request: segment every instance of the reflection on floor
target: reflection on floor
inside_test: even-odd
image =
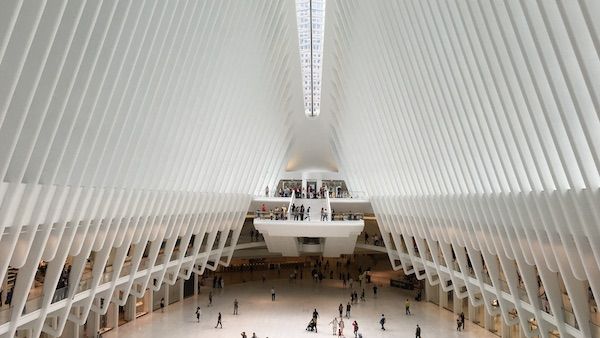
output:
[[[203,294],[169,306],[165,313],[155,312],[105,334],[104,338],[127,337],[240,337],[240,332],[245,331],[249,338],[254,331],[258,337],[283,338],[322,336],[332,336],[332,327],[328,324],[338,313],[339,303],[346,305],[350,298],[350,289],[342,287],[340,280],[325,280],[320,284],[315,284],[309,279],[291,283],[286,280],[277,280],[264,282],[256,281],[227,286],[222,290],[214,290],[213,306],[207,308],[208,298],[208,289],[203,290]],[[351,322],[356,320],[364,338],[377,337],[414,337],[414,331],[417,324],[421,325],[423,337],[480,337],[485,338],[498,337],[484,329],[467,321],[465,332],[456,332],[454,314],[429,303],[411,301],[412,316],[404,315],[404,301],[413,295],[399,289],[379,285],[378,299],[373,297],[372,283],[365,287],[367,296],[366,301],[352,306],[351,319],[344,318],[346,337],[354,337]],[[320,314],[317,334],[305,330],[315,308]],[[382,313],[387,317],[386,331],[380,330],[379,319]],[[218,311],[222,313],[223,329],[215,329]],[[195,312],[196,306],[200,306],[202,310],[201,323],[196,323]],[[237,298],[239,302],[239,315],[233,315],[233,301]],[[275,288],[277,294],[275,303],[271,301],[270,287]],[[359,294],[361,290],[355,286]]]

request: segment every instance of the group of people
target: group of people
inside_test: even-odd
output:
[[[366,244],[370,244],[371,242],[368,240],[372,239],[372,243],[373,245],[378,246],[383,245],[383,241],[380,235],[378,234],[372,235],[372,236],[368,234],[369,233],[365,231],[364,234],[364,243]]]
[[[306,210],[303,204],[299,207],[298,207],[294,204],[292,204],[290,210],[291,218],[292,216],[294,220],[299,220],[303,221],[306,217],[306,220],[310,220],[310,205]]]
[[[263,203],[256,213],[258,218],[265,219],[286,220],[288,219],[287,214],[287,209],[284,205],[280,208],[278,207],[274,209],[268,209],[266,205],[266,204]]]
[[[2,297],[4,290],[0,288],[0,307],[4,304],[10,306],[11,306],[12,302],[12,298],[14,290],[14,287],[9,289],[6,295],[6,300],[5,298],[4,303],[2,302],[3,298]]]
[[[261,235],[258,230],[251,229],[250,232],[251,241],[253,242],[255,241],[259,241],[261,236]]]
[[[217,277],[216,275],[214,276],[213,277],[213,283],[212,287],[213,289],[218,288],[223,289],[224,287],[224,281],[222,276]]]
[[[332,321],[328,323],[331,325],[333,335],[337,335],[336,334],[340,337],[344,336],[344,331],[345,325],[344,321],[342,317],[340,317],[339,322],[337,318],[338,317],[334,317]],[[352,323],[353,330],[354,336],[356,338],[362,338],[362,334],[358,333],[359,327],[359,326],[356,320],[355,319]]]
[[[338,315],[328,324],[331,324],[333,335],[343,336],[345,323],[343,319],[350,320],[352,312],[352,306],[359,303],[359,298],[361,302],[366,302],[365,289],[361,286],[357,291],[353,287],[353,281],[350,272],[345,272],[339,271],[345,268],[350,269],[351,263],[351,257],[343,261],[336,261],[336,267],[345,286],[350,286],[350,301],[345,305],[341,302],[338,307]],[[322,280],[324,275],[321,271],[329,269],[329,260],[317,259],[313,266],[311,274],[315,282],[318,283]],[[311,318],[306,327],[306,331],[318,332],[318,327],[319,313],[315,307]],[[357,320],[351,322],[355,338],[362,337],[359,332],[359,326]],[[219,288],[222,282],[222,277],[213,276],[213,288]],[[405,311],[406,315],[411,315],[411,301],[407,298],[405,302]],[[233,302],[233,315],[239,315],[239,303],[236,298]],[[386,317],[382,313],[379,322],[381,330],[385,331]],[[457,330],[464,329],[464,314],[461,313],[456,323],[460,322],[460,326]],[[222,315],[218,312],[216,328],[222,328]],[[373,297],[377,299],[378,291],[378,287],[375,283],[373,286]],[[297,266],[290,278],[291,279],[297,279],[299,274]],[[276,294],[273,286],[270,290],[271,296],[271,300],[275,302]],[[420,337],[421,329],[418,324],[415,330],[416,337]],[[200,321],[201,309],[197,306],[196,313],[197,320]],[[209,294],[209,307],[212,303],[212,290]],[[359,275],[363,270],[362,265],[358,267]],[[329,278],[333,278],[333,271],[331,269]],[[243,331],[241,337],[247,337]],[[263,274],[263,283],[265,282],[265,278]],[[256,337],[254,332],[252,337]]]
[[[305,198],[311,199],[324,198],[326,197],[327,191],[323,185],[317,192],[313,186],[309,185],[306,188],[295,185],[291,187],[287,186],[284,188],[280,188],[276,194],[280,197],[289,197],[295,194],[295,197],[304,199]],[[265,190],[267,198],[269,195],[269,190],[266,186]]]

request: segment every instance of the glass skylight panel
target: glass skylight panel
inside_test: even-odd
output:
[[[324,28],[325,0],[296,0],[297,20],[299,39],[299,45],[303,82],[304,104],[305,114],[310,117],[315,117],[319,115],[320,111],[321,86],[322,64],[321,65]],[[312,33],[311,30],[311,19],[312,21]]]

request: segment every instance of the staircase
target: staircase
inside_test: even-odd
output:
[[[305,216],[305,220],[316,221],[321,221],[321,208],[327,209],[327,201],[324,199],[294,199],[295,206],[299,208],[303,205],[306,211],[310,206],[310,214]]]

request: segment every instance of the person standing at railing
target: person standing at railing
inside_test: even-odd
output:
[[[301,205],[300,210],[300,220],[303,221],[304,219],[304,212],[305,210],[304,205]]]

